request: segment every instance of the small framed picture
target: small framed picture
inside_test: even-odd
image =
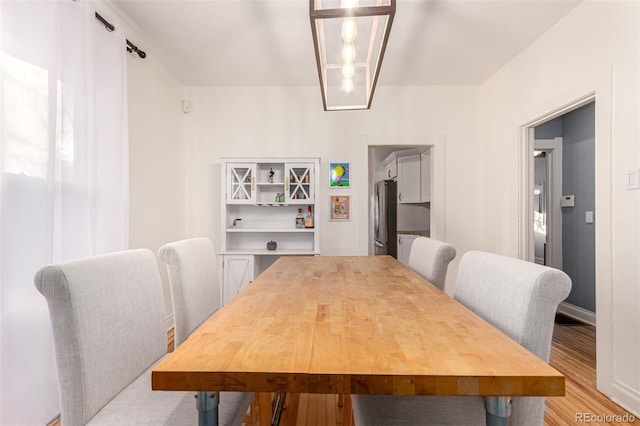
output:
[[[330,163],[330,188],[350,188],[350,165],[347,161],[342,163]]]
[[[330,221],[350,221],[350,196],[346,195],[330,195]]]

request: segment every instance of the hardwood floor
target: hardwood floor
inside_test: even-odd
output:
[[[614,417],[602,422],[579,422],[576,416],[584,413],[593,416],[623,416],[628,413],[596,390],[595,327],[578,324],[556,324],[553,339],[550,364],[563,373],[566,377],[566,397],[547,398],[547,412],[545,418],[545,426],[572,425],[586,423],[592,425],[635,424],[631,422],[619,422]],[[301,394],[296,401],[286,403],[281,418],[281,425],[322,426],[342,426],[342,407],[338,406],[338,395]],[[168,335],[169,351],[173,351],[173,330]],[[47,426],[60,426],[59,419]]]
[[[587,325],[555,325],[550,364],[560,371],[565,375],[566,387],[566,394],[564,398],[547,398],[547,411],[545,417],[545,425],[550,426],[574,424],[580,423],[576,417],[582,413],[598,416],[606,415],[617,416],[623,416],[629,413],[596,390],[596,377],[595,328]],[[593,425],[631,424],[634,422],[625,422],[611,420],[603,422],[589,422]]]

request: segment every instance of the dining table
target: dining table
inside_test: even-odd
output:
[[[209,319],[172,353],[167,356],[152,372],[152,389],[158,391],[197,391],[200,424],[217,424],[217,404],[219,391],[258,392],[262,424],[270,423],[271,392],[333,394],[401,395],[482,396],[486,399],[487,425],[509,424],[510,398],[524,396],[564,396],[565,380],[562,374],[392,256],[282,256],[261,274],[236,297]]]

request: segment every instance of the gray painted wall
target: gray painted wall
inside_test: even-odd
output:
[[[571,304],[595,312],[595,224],[597,217],[592,224],[585,223],[585,212],[595,210],[595,103],[591,103],[535,128],[535,139],[548,139],[558,136],[563,136],[563,195],[575,195],[575,208],[562,208],[563,232],[563,270],[572,278],[572,290],[566,301]]]

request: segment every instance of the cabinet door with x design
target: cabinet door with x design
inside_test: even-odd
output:
[[[253,204],[256,200],[256,163],[227,163],[227,180],[226,199],[228,204]]]
[[[225,255],[223,263],[223,292],[222,296],[223,302],[224,306],[236,296],[253,280],[254,274],[254,255]]]

